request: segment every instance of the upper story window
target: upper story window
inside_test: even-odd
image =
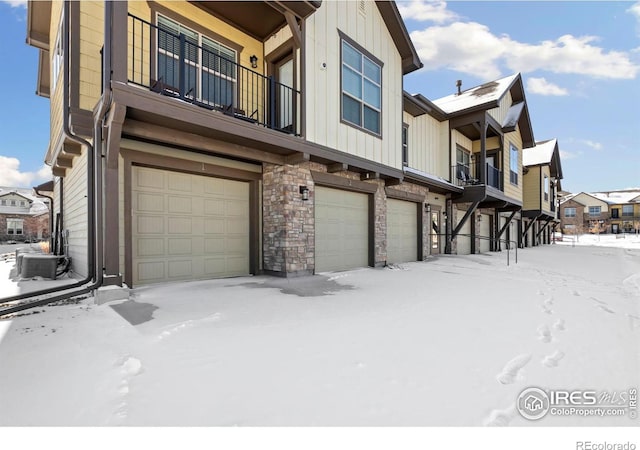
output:
[[[576,208],[574,207],[565,207],[564,210],[564,216],[565,218],[576,217]]]
[[[190,29],[171,19],[157,15],[158,37],[157,79],[161,80],[163,84],[178,89],[180,82],[179,76],[181,63],[185,64],[185,74],[184,87],[188,97],[195,98],[204,102],[223,107],[236,106],[237,55],[236,51],[210,38]],[[180,34],[185,35],[184,61],[180,61]]]
[[[403,166],[408,166],[408,155],[409,151],[408,134],[409,129],[408,125],[403,125],[402,134],[402,162]]]
[[[547,175],[545,175],[544,178],[544,200],[547,201],[549,200],[549,179]]]
[[[16,200],[10,200],[10,205],[12,206],[16,206]]]
[[[633,205],[623,205],[622,208],[622,216],[633,216]]]
[[[510,144],[510,180],[511,184],[518,185],[518,175],[519,171],[518,166],[518,149],[512,144]]]
[[[599,216],[601,213],[601,207],[599,206],[589,206],[589,215],[592,216]]]
[[[341,43],[342,68],[341,73],[341,117],[343,121],[379,136],[381,132],[381,98],[382,76],[382,63],[363,49],[351,42],[347,42],[346,37],[343,35]]]
[[[18,219],[11,218],[7,219],[7,234],[12,235],[22,235],[23,233],[23,219]]]
[[[611,217],[614,218],[619,218],[619,208],[612,208],[611,211]]]
[[[470,179],[471,175],[470,164],[470,152],[460,146],[456,146],[456,177],[461,180],[465,181]]]
[[[57,82],[61,72],[63,64],[63,29],[64,15],[62,15],[59,22],[59,25],[54,46],[51,57],[51,92],[53,93],[57,85]]]
[[[4,199],[3,199],[1,200],[0,201],[0,205],[5,206],[7,203],[8,202]]]

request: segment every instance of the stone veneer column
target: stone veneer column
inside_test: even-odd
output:
[[[374,261],[375,267],[381,267],[385,265],[387,260],[387,197],[384,189],[385,185],[385,181],[379,179],[374,181],[378,186],[376,193],[374,195]]]
[[[263,167],[263,268],[265,272],[281,276],[291,276],[312,274],[314,270],[315,231],[314,224],[314,184],[310,172],[310,163],[304,163],[297,165],[277,165],[265,163]],[[306,186],[309,190],[309,200],[302,200],[302,196],[299,191],[299,186]]]

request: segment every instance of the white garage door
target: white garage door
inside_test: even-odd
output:
[[[368,231],[369,199],[367,194],[358,193],[323,187],[315,187],[315,223],[316,227],[315,258],[315,272],[342,270],[368,266]]]
[[[481,238],[480,241],[480,253],[490,252],[490,242],[491,216],[487,214],[480,214],[480,221],[479,234]]]
[[[227,277],[249,274],[249,183],[133,166],[132,175],[132,278],[135,285],[167,281]]]
[[[471,223],[472,217],[469,217],[463,226],[459,233],[457,237],[457,255],[465,255],[470,254],[471,250],[471,241],[470,237],[471,229]],[[466,212],[465,211],[457,211],[457,217],[456,228]]]
[[[418,233],[417,210],[417,203],[393,199],[388,199],[387,204],[387,263],[393,263],[411,261],[416,261],[418,254]]]

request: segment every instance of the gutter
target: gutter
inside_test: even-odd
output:
[[[87,206],[88,228],[87,246],[88,254],[88,267],[87,276],[83,279],[70,285],[59,286],[0,299],[3,303],[60,292],[60,294],[0,310],[0,317],[21,311],[92,292],[101,286],[103,279],[102,268],[97,268],[98,257],[102,254],[99,250],[103,244],[102,234],[95,233],[102,217],[102,213],[96,209],[96,202],[101,207],[100,199],[102,195],[101,177],[96,176],[102,171],[102,153],[95,151],[95,147],[88,141],[74,134],[70,127],[70,82],[69,78],[70,60],[70,12],[71,0],[65,0],[63,8],[63,51],[63,134],[69,139],[87,148]],[[103,94],[97,112],[94,116],[94,130],[93,137],[94,143],[102,142],[102,123],[108,111],[108,107],[111,102],[111,88],[110,84],[111,68],[111,18],[112,7],[108,0],[105,3],[105,11],[104,34],[105,38],[103,80]],[[109,99],[106,103],[105,98]]]

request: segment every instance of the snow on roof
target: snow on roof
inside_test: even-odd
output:
[[[28,214],[37,215],[46,212],[48,209],[47,204],[48,200],[35,196],[32,189],[11,187],[0,187],[0,197],[14,193],[26,198],[30,203]],[[0,212],[7,213],[14,212],[16,209],[6,209],[9,208],[16,208],[9,206],[4,207],[0,207]]]
[[[434,175],[409,167],[403,167],[404,174],[405,173],[416,175],[433,181],[447,186],[455,190],[460,190],[459,187],[451,183],[447,180],[439,176]]]
[[[611,192],[605,192],[591,193],[591,195],[610,204],[620,204],[631,203],[636,197],[640,196],[640,191],[615,191]]]
[[[520,102],[511,106],[509,109],[502,125],[503,128],[514,128],[517,124],[519,120],[523,110],[525,103],[524,102]]]
[[[550,140],[536,143],[534,147],[525,148],[523,151],[523,166],[531,166],[541,164],[550,164],[557,141],[557,139],[552,139]]]
[[[518,76],[518,73],[506,77],[480,85],[464,91],[458,95],[457,93],[432,101],[436,105],[447,113],[452,113],[464,110],[500,99]]]

